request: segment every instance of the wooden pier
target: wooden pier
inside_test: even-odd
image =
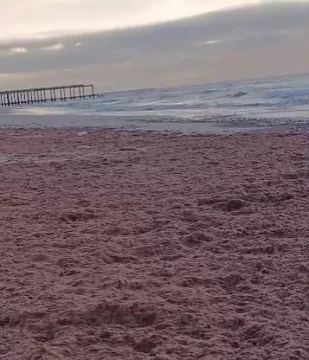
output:
[[[41,103],[60,101],[64,101],[76,99],[81,99],[99,97],[100,95],[95,94],[93,85],[78,84],[78,85],[61,86],[51,87],[37,88],[17,90],[4,91],[0,91],[0,106],[14,106]]]

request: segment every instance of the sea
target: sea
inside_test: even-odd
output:
[[[309,127],[309,74],[267,78],[253,80],[194,85],[178,87],[153,88],[104,93],[102,97],[53,103],[31,105],[14,108],[2,108],[0,114],[0,126],[37,127],[100,127],[117,129],[188,133],[225,133],[271,131],[284,130],[307,131]]]

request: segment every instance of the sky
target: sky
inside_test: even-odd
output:
[[[308,47],[309,25],[309,1],[245,0],[26,0],[1,0],[0,24],[0,89],[55,85],[75,83],[94,83],[98,91],[111,91],[147,87],[162,87],[196,83],[236,80],[248,78],[309,72],[309,51]]]
[[[1,10],[0,17],[1,31],[0,38],[5,39],[12,39],[37,36],[37,37],[50,36],[54,34],[60,34],[107,29],[154,23],[162,21],[171,20],[229,7],[238,6],[251,3],[258,3],[258,0],[29,0],[25,1],[15,0],[1,0]]]

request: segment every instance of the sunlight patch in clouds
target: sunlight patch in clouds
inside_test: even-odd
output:
[[[15,47],[10,49],[10,54],[23,54],[28,52],[27,48],[23,47]]]
[[[42,48],[41,49],[45,51],[59,51],[63,49],[64,47],[64,45],[60,43],[56,43],[58,44],[54,44],[52,45],[46,46]]]
[[[220,44],[224,41],[223,40],[217,39],[210,39],[212,40],[207,40],[198,42],[193,45],[199,47],[214,45],[219,44]]]
[[[28,49],[25,47],[11,47],[13,48],[5,49],[1,49],[0,52],[0,56],[4,56],[4,57],[28,53]]]

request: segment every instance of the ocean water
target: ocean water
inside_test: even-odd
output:
[[[75,100],[50,104],[41,104],[21,107],[8,110],[9,120],[5,120],[5,126],[8,121],[12,124],[18,118],[18,125],[67,126],[101,126],[115,128],[167,131],[194,132],[213,132],[258,131],[262,129],[277,128],[307,128],[309,120],[309,75],[297,75],[299,76],[281,77],[213,84],[187,86],[175,88],[147,89],[107,93],[102,97],[94,99]]]

